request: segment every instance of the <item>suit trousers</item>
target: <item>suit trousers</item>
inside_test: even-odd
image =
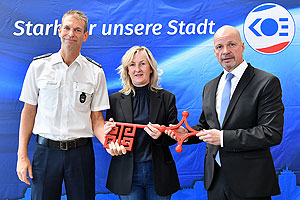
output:
[[[211,186],[207,191],[208,200],[271,200],[271,198],[270,196],[266,197],[246,198],[241,197],[236,195],[230,188],[226,181],[224,174],[221,167],[215,162],[215,169],[213,181]]]
[[[31,186],[31,200],[61,200],[62,184],[64,180],[66,190],[67,198],[73,200],[91,200],[95,199],[95,161],[92,140],[90,140],[87,145],[65,151],[55,147],[49,147],[37,144],[35,150],[32,163],[33,173],[33,178]]]

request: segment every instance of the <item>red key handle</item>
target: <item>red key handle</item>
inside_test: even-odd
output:
[[[135,124],[129,123],[115,122],[116,126],[115,128],[106,135],[105,140],[103,147],[105,148],[109,148],[109,143],[112,142],[116,143],[116,140],[119,145],[123,145],[127,151],[131,151],[133,146],[134,138],[136,131],[137,128],[141,128],[143,129],[148,125]],[[166,130],[172,130],[172,131],[176,137],[176,139],[178,143],[175,149],[176,152],[178,153],[182,152],[182,143],[188,138],[195,135],[200,132],[195,130],[190,127],[187,121],[187,118],[189,115],[188,111],[183,111],[182,114],[182,118],[180,122],[177,125],[173,126],[167,127],[163,125],[159,127],[154,127],[156,128],[160,131],[163,132]],[[183,123],[185,123],[186,128],[191,132],[187,134],[182,138],[180,139],[177,132],[175,130],[180,127]]]

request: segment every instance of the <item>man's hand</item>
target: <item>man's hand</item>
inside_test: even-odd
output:
[[[181,140],[186,134],[187,136],[188,132],[183,126],[180,126],[179,128],[172,130],[165,130],[165,133],[173,139],[177,141],[177,139],[174,132],[175,131]],[[176,126],[174,125],[170,125],[172,124],[168,125],[171,127],[172,126]]]
[[[144,129],[153,139],[157,139],[161,136],[162,132],[161,132],[156,128],[154,127],[160,127],[159,125],[155,124],[151,124],[151,121]]]
[[[33,180],[33,176],[31,163],[28,157],[27,151],[27,147],[32,134],[37,108],[37,105],[33,105],[25,103],[22,111],[20,123],[19,136],[18,157],[17,166],[16,171],[19,179],[23,182],[29,185],[30,185],[29,177]],[[27,172],[29,176],[28,178],[27,176]]]
[[[124,146],[122,145],[120,146],[116,141],[115,143],[111,142],[109,145],[109,148],[105,150],[112,156],[117,156],[122,155],[127,153],[127,152]]]
[[[17,171],[18,178],[23,182],[29,185],[30,185],[30,182],[28,177],[27,176],[27,171],[30,178],[33,179],[32,170],[31,162],[30,161],[28,157],[29,156],[18,156],[17,167],[16,171]]]
[[[197,137],[199,137],[199,139],[207,143],[214,145],[219,146],[221,145],[220,141],[220,137],[221,131],[215,129],[212,129],[208,130],[203,130],[196,134]]]

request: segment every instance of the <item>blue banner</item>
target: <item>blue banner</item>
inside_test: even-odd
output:
[[[188,121],[190,125],[195,125],[199,118],[201,111],[202,94],[203,86],[210,80],[220,74],[222,68],[215,57],[213,50],[213,35],[218,28],[226,24],[234,26],[242,32],[242,39],[245,43],[244,59],[254,66],[278,76],[282,84],[285,122],[283,140],[280,145],[271,148],[277,172],[287,168],[295,172],[297,176],[297,184],[300,184],[300,70],[300,55],[299,51],[300,41],[300,1],[288,0],[268,1],[273,3],[266,4],[258,0],[230,0],[226,1],[218,0],[214,1],[204,0],[200,1],[158,0],[136,1],[132,0],[116,1],[91,0],[87,1],[78,0],[69,1],[39,1],[29,0],[23,1],[12,0],[0,2],[0,84],[0,167],[1,171],[0,188],[0,199],[21,198],[28,186],[20,182],[15,171],[16,167],[20,114],[24,104],[18,101],[26,71],[33,57],[44,54],[58,51],[60,47],[60,41],[57,30],[60,25],[62,16],[68,9],[76,9],[81,10],[89,17],[89,38],[83,45],[81,54],[91,58],[101,64],[106,75],[109,93],[118,91],[121,87],[121,82],[117,73],[116,69],[121,63],[121,58],[128,49],[134,45],[145,46],[149,48],[158,62],[158,66],[161,72],[161,86],[176,95],[177,105],[179,112],[178,118],[180,121],[182,111],[187,110],[190,114]],[[205,143],[196,145],[184,146],[181,154],[176,153],[173,146],[171,148],[177,167],[182,187],[191,187],[195,180],[202,180],[205,148]],[[103,193],[109,192],[105,187],[106,178],[110,157],[95,138],[94,143],[96,162],[96,193]],[[35,144],[35,137],[32,137],[28,151],[31,159]]]

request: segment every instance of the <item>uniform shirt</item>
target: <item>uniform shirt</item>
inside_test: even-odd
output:
[[[82,137],[93,137],[92,125],[90,115],[92,111],[99,111],[109,109],[109,104],[106,81],[103,70],[93,63],[89,61],[80,54],[69,67],[63,61],[60,52],[45,57],[37,59],[32,62],[29,67],[23,85],[21,95],[19,100],[32,105],[37,105],[37,112],[33,129],[33,133],[49,139],[60,141],[63,140],[70,140]]]
[[[238,83],[247,67],[248,66],[246,61],[244,60],[242,63],[231,72],[234,76],[233,77],[231,80],[231,89],[230,100],[236,88]],[[226,77],[229,72],[228,73],[225,69],[224,72],[219,82],[216,95],[216,110],[218,115],[218,119],[220,119],[221,102],[222,96],[223,91],[225,86],[226,81]],[[222,131],[220,139],[221,145],[222,148],[223,146],[223,131]],[[222,126],[221,124],[220,126]]]

